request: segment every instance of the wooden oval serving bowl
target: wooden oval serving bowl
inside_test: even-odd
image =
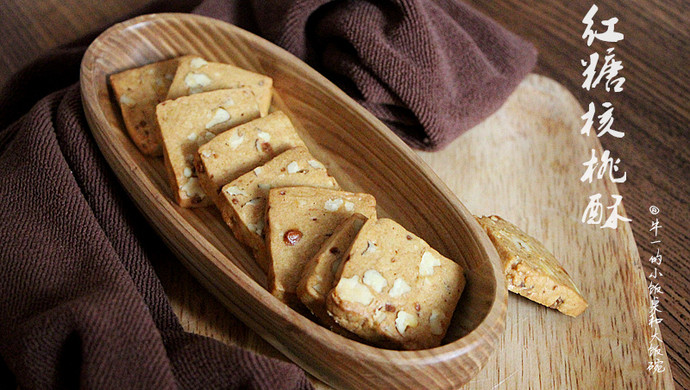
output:
[[[470,380],[481,368],[495,348],[496,340],[504,329],[507,296],[498,255],[470,213],[421,159],[384,125],[325,78],[289,53],[265,40],[221,21],[187,14],[155,14],[138,17],[111,27],[94,41],[85,54],[81,68],[81,90],[86,117],[101,151],[134,201],[192,274],[242,321],[293,361],[318,378],[333,386],[341,388],[456,388]],[[418,351],[399,351],[376,348],[339,336],[296,312],[275,298],[264,289],[266,278],[246,249],[237,242],[215,209],[183,209],[177,206],[167,185],[162,160],[143,156],[126,135],[118,106],[113,103],[106,77],[122,70],[193,52],[212,61],[227,62],[271,76],[275,85],[274,108],[283,110],[290,116],[313,154],[325,164],[346,190],[367,192],[376,196],[380,215],[391,217],[424,239],[441,253],[462,265],[466,269],[467,284],[442,347]]]

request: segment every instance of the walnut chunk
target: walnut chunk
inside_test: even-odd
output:
[[[255,197],[247,202],[245,205],[254,206],[261,205],[263,202],[263,198],[261,197]]]
[[[419,267],[419,276],[429,276],[434,274],[434,267],[441,266],[441,261],[431,253],[427,251],[425,251],[420,262]]]
[[[262,235],[264,226],[264,222],[263,221],[259,221],[257,224],[249,223],[247,224],[247,228],[251,231],[258,235]]]
[[[324,207],[327,211],[332,211],[330,212],[336,211],[343,205],[344,201],[340,198],[335,198],[337,199],[330,199],[325,202]]]
[[[240,188],[236,186],[230,186],[224,189],[224,191],[229,195],[234,196],[241,195],[246,196],[248,195],[245,191]]]
[[[363,283],[369,286],[374,290],[379,293],[383,291],[383,290],[387,285],[387,280],[377,270],[371,269],[365,272],[363,276]]]
[[[230,146],[232,150],[236,149],[243,143],[244,139],[244,135],[240,135],[237,133],[233,133],[230,138],[226,143],[226,145]]]
[[[257,137],[262,140],[262,141],[267,143],[270,142],[271,138],[271,137],[270,133],[269,133],[259,130],[257,134]]]
[[[194,69],[197,69],[208,64],[208,62],[202,58],[198,57],[194,57],[190,62],[190,67]]]
[[[293,161],[287,165],[287,170],[288,174],[290,174],[297,173],[300,169],[299,164],[295,161]]]
[[[137,104],[136,103],[132,98],[124,94],[120,97],[119,101],[120,103],[129,107],[132,107]]]
[[[196,177],[190,177],[185,184],[180,187],[180,188],[188,198],[200,197],[202,200],[205,196],[205,194],[201,188]]]
[[[189,89],[191,93],[198,93],[203,91],[203,87],[205,87],[211,84],[211,80],[206,74],[202,73],[195,73],[191,72],[186,75],[184,80],[186,85]]]
[[[211,119],[205,126],[206,129],[209,129],[219,124],[223,123],[227,121],[231,118],[231,116],[228,111],[223,108],[217,108],[213,114],[213,116]]]
[[[296,229],[292,229],[287,231],[284,235],[283,240],[285,244],[289,246],[293,246],[297,244],[301,239],[302,237],[302,232]]]
[[[359,282],[359,276],[353,276],[350,278],[341,278],[335,289],[335,294],[345,301],[353,302],[368,306],[374,298],[368,287]]]
[[[397,278],[394,282],[392,287],[389,291],[389,295],[392,297],[398,297],[403,295],[411,291],[411,287],[406,283],[404,279],[400,278]]]
[[[400,334],[404,336],[407,328],[412,327],[416,327],[418,324],[418,320],[417,316],[406,312],[401,310],[398,313],[396,317],[395,324],[397,330]]]

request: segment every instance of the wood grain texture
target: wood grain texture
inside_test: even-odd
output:
[[[670,357],[666,365],[672,369],[676,387],[690,390],[690,206],[690,132],[688,128],[690,121],[690,66],[690,52],[687,48],[690,41],[690,4],[686,0],[600,1],[559,2],[555,1],[524,2],[517,0],[486,1],[470,0],[471,4],[535,45],[540,52],[536,72],[553,78],[574,94],[581,106],[586,108],[591,101],[598,107],[607,100],[614,105],[614,128],[625,132],[625,138],[601,137],[602,146],[621,160],[620,169],[627,172],[627,181],[618,186],[631,223],[645,275],[653,274],[655,265],[648,261],[658,247],[664,258],[658,270],[664,275],[658,280],[664,292],[660,297],[661,330]],[[602,87],[587,92],[581,86],[584,80],[580,59],[585,59],[593,52],[603,53],[611,45],[625,68],[620,72],[626,79],[623,93],[607,93]],[[618,17],[617,30],[625,34],[624,40],[612,45],[598,42],[588,48],[581,37],[584,25],[580,22],[594,2],[599,8],[596,20]],[[649,231],[653,218],[648,210],[653,204],[661,210],[658,216],[663,228],[659,231],[661,243],[657,245],[650,243],[655,240]],[[590,156],[580,155],[581,164]]]
[[[686,1],[633,0],[625,2],[610,0],[597,1],[602,17],[619,17],[619,27],[627,36],[615,48],[625,61],[626,92],[611,96],[601,91],[588,92],[581,89],[582,78],[579,61],[590,53],[580,37],[583,25],[579,22],[593,2],[571,2],[567,4],[557,0],[530,2],[511,0],[480,1],[468,0],[471,4],[509,29],[531,41],[540,50],[536,72],[558,81],[574,94],[582,107],[594,100],[597,104],[610,99],[617,109],[616,124],[627,133],[623,140],[602,140],[604,147],[620,157],[628,173],[628,182],[619,186],[631,224],[646,273],[650,273],[648,258],[653,253],[648,228],[649,206],[654,204],[661,208],[664,225],[663,248],[667,253],[661,268],[665,293],[661,298],[661,327],[676,387],[690,389],[690,340],[688,329],[690,318],[690,239],[689,235],[690,165],[690,132],[686,130],[690,117],[687,100],[688,93],[688,9]],[[46,50],[87,34],[105,24],[110,24],[127,14],[149,4],[151,0],[104,1],[64,0],[43,0],[40,5],[28,0],[6,0],[0,8],[0,62],[0,86],[15,71]],[[186,329],[205,334],[213,334],[227,341],[229,333],[241,343],[265,352],[275,350],[242,325],[214,298],[204,290],[176,260],[158,266],[157,271]],[[90,16],[75,18],[78,13]],[[460,169],[445,163],[452,170]],[[191,2],[185,2],[191,11]]]
[[[580,182],[580,156],[601,147],[597,139],[580,135],[582,109],[572,95],[555,81],[531,74],[497,113],[461,137],[440,153],[419,153],[472,211],[480,215],[497,214],[514,223],[544,243],[562,263],[589,302],[589,308],[577,318],[571,318],[512,294],[509,299],[506,328],[495,357],[466,389],[482,389],[500,385],[508,388],[657,389],[674,387],[670,373],[650,374],[647,370],[647,350],[651,336],[656,329],[646,325],[649,306],[645,277],[629,224],[622,224],[615,230],[584,224],[580,220],[582,204],[592,192],[600,192],[605,199],[618,192],[613,184],[601,181],[588,185]]]
[[[192,274],[245,324],[292,360],[323,381],[340,388],[457,388],[474,376],[487,361],[504,327],[507,292],[504,287],[500,261],[494,248],[473,217],[432,171],[390,130],[326,79],[284,50],[236,27],[216,20],[187,14],[159,14],[139,17],[110,28],[94,41],[85,54],[81,70],[81,88],[86,117],[101,151],[136,204]],[[467,283],[442,346],[418,351],[396,351],[377,348],[346,339],[320,326],[287,307],[264,289],[266,277],[244,247],[235,240],[215,209],[182,209],[176,205],[165,182],[166,173],[160,160],[143,157],[128,138],[107,84],[107,75],[126,69],[185,54],[197,54],[209,60],[226,62],[273,77],[275,90],[274,107],[287,113],[314,156],[327,165],[330,172],[347,191],[370,193],[376,197],[380,215],[390,216],[424,239],[441,253],[463,266]]]

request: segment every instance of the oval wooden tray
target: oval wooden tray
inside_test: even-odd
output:
[[[86,117],[101,151],[134,201],[193,275],[239,318],[293,361],[318,378],[336,387],[349,388],[456,388],[476,375],[493,351],[497,339],[504,329],[507,293],[504,289],[500,261],[488,238],[457,198],[421,160],[384,125],[326,79],[295,57],[273,44],[236,27],[213,19],[185,14],[155,14],[138,17],[111,27],[94,41],[85,54],[81,68],[81,90]],[[175,203],[167,186],[162,160],[142,156],[126,135],[118,107],[114,104],[106,81],[109,74],[155,61],[193,53],[212,60],[234,64],[273,77],[275,90],[273,108],[285,111],[291,118],[313,154],[328,165],[329,170],[346,190],[369,192],[378,199],[379,215],[391,217],[424,239],[443,254],[466,268],[467,284],[442,347],[419,351],[395,351],[372,347],[345,338],[329,331],[294,311],[263,289],[266,278],[246,249],[236,241],[214,208],[192,210],[179,208]]]

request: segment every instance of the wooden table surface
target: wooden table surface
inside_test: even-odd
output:
[[[659,247],[664,258],[658,270],[664,275],[659,279],[663,292],[660,301],[661,329],[677,388],[690,388],[690,344],[688,335],[690,282],[690,206],[690,133],[687,128],[690,118],[690,109],[687,98],[690,94],[688,58],[690,4],[685,1],[649,1],[617,2],[609,0],[596,2],[599,11],[595,20],[618,17],[616,30],[625,34],[625,40],[614,44],[617,59],[623,61],[624,92],[608,93],[600,87],[589,92],[580,87],[583,81],[581,61],[594,52],[604,53],[607,46],[595,43],[589,48],[581,38],[584,27],[581,21],[593,2],[564,3],[554,0],[526,3],[515,0],[499,0],[490,2],[469,0],[475,7],[533,43],[539,49],[539,61],[535,72],[557,80],[575,95],[584,108],[592,101],[599,109],[603,102],[610,101],[615,108],[614,128],[625,132],[625,138],[601,137],[602,146],[620,160],[620,168],[627,173],[627,182],[618,184],[646,272],[655,271],[649,260]],[[107,26],[146,5],[151,0],[132,0],[95,2],[84,0],[43,1],[7,0],[0,11],[0,86],[30,61],[50,49]],[[209,295],[192,306],[194,311],[183,322],[202,316],[221,316],[230,328],[236,319],[218,309],[218,303]],[[182,292],[169,288],[189,276],[160,266],[159,272],[173,301],[181,298]],[[649,211],[651,206],[659,207],[660,243],[654,244],[650,229],[653,218]]]

